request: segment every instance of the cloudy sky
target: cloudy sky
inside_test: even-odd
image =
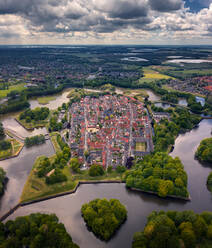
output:
[[[212,0],[109,0],[0,0],[0,44],[212,44]]]

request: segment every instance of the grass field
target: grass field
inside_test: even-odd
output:
[[[121,179],[121,175],[116,172],[113,172],[109,174],[106,173],[105,175],[97,177],[90,177],[87,170],[83,171],[79,174],[72,174],[70,167],[67,164],[62,171],[66,176],[67,177],[67,181],[62,183],[58,183],[51,185],[46,184],[45,182],[45,178],[41,178],[37,177],[36,173],[36,169],[40,162],[44,157],[45,156],[40,156],[42,157],[37,158],[32,169],[32,170],[29,175],[23,190],[20,201],[24,202],[37,199],[48,196],[73,190],[76,186],[79,181],[89,181],[100,180],[104,181],[109,180],[119,180]],[[51,158],[50,156],[50,161],[54,160],[55,156],[54,154]]]
[[[154,70],[150,67],[145,67],[144,69],[143,67],[144,77],[140,78],[139,82],[141,83],[144,82],[153,82],[158,80],[167,79],[171,79],[172,77],[162,74],[157,71]]]
[[[136,145],[135,150],[141,152],[145,152],[146,150],[146,143],[140,142],[136,142]]]
[[[0,152],[0,159],[5,159],[18,155],[24,145],[22,145],[24,144],[15,139],[9,139],[9,140],[11,143],[12,147],[10,149],[6,150],[3,151],[2,149]]]
[[[20,83],[22,84],[18,84],[16,85],[10,86],[8,90],[0,90],[0,98],[4,98],[6,97],[8,93],[11,93],[9,92],[16,90],[14,91],[19,91],[19,92],[25,89],[24,85],[26,84],[24,83]]]
[[[37,98],[37,100],[39,103],[40,104],[45,105],[49,103],[49,102],[54,100],[57,98],[54,96],[44,96],[46,97],[41,97]]]

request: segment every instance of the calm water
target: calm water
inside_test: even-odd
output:
[[[31,109],[33,109],[37,107],[48,107],[50,109],[56,109],[62,105],[63,103],[67,103],[69,102],[69,98],[67,98],[67,97],[69,93],[70,89],[64,90],[62,94],[53,95],[51,96],[55,97],[55,100],[50,101],[49,103],[44,105],[40,104],[39,103],[36,99],[32,100],[29,101]]]
[[[23,189],[23,187],[31,170],[35,160],[38,156],[44,155],[49,156],[54,154],[54,150],[51,141],[47,140],[45,144],[40,145],[29,148],[24,147],[19,156],[18,157],[2,161],[0,161],[0,167],[2,167],[6,172],[8,178],[9,178],[4,195],[0,198],[0,216],[1,216],[11,208],[18,203],[19,200]]]
[[[153,102],[156,101],[158,101],[162,98],[160,96],[155,94],[153,91],[149,90],[147,90],[145,89],[146,92],[149,96],[149,100]]]
[[[38,128],[31,131],[26,130],[26,129],[19,124],[14,118],[15,117],[11,115],[9,116],[10,115],[3,117],[0,120],[3,124],[4,128],[7,128],[14,131],[22,136],[22,137],[33,136],[41,134],[46,134],[47,132],[46,128]]]
[[[201,165],[198,161],[194,160],[194,153],[201,140],[211,136],[212,120],[203,120],[198,128],[191,131],[178,137],[175,143],[175,150],[170,154],[174,157],[179,156],[183,163],[188,174],[188,187],[192,200],[191,202],[187,202],[176,200],[158,198],[158,197],[142,193],[137,193],[128,191],[123,184],[113,184],[81,185],[75,194],[62,197],[38,203],[20,208],[11,216],[7,219],[14,219],[15,217],[25,215],[36,212],[51,213],[55,213],[64,224],[75,242],[82,248],[116,248],[118,247],[127,248],[131,247],[132,238],[135,231],[142,230],[146,222],[146,217],[154,210],[181,210],[192,209],[197,212],[201,212],[207,210],[212,212],[212,194],[206,189],[206,180],[211,168]],[[104,197],[109,199],[112,198],[117,198],[124,204],[125,204],[128,210],[128,219],[115,236],[107,243],[98,240],[92,233],[88,231],[80,215],[80,209],[82,204],[96,198],[102,198]],[[30,171],[30,166],[26,169]],[[17,177],[15,173],[14,175],[15,179]]]
[[[155,103],[156,108],[157,107],[160,107],[164,109],[167,109],[171,107],[171,105],[166,103],[164,103],[158,102],[160,103]]]

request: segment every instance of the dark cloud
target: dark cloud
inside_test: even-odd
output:
[[[152,9],[160,12],[169,12],[176,11],[182,8],[183,4],[182,0],[149,0],[150,5]]]
[[[138,1],[114,1],[114,5],[112,5],[110,10],[108,11],[109,13],[109,17],[113,18],[128,19],[135,19],[141,17],[147,16],[148,10],[147,5],[144,3],[146,2]]]
[[[212,33],[212,26],[211,24],[208,28],[208,31]]]

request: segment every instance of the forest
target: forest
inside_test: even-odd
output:
[[[58,217],[54,214],[49,215],[45,214],[36,213],[28,216],[18,217],[14,220],[9,220],[4,224],[0,222],[0,248],[20,248],[25,247],[36,248],[40,247],[41,248],[78,248],[80,247],[73,242],[71,236],[67,232],[63,224],[59,222]]]
[[[187,175],[185,171],[183,165],[178,157],[173,158],[165,153],[159,152],[152,155],[148,155],[144,157],[141,161],[137,162],[133,168],[125,173],[126,186],[130,188],[140,189],[142,191],[148,192],[152,192],[156,193],[159,197],[175,196],[179,197],[188,198],[189,194],[187,190]]]
[[[125,206],[121,204],[119,200],[115,199],[109,199],[111,200],[103,199],[96,199],[92,201],[83,205],[81,209],[81,212],[84,219],[89,228],[91,228],[92,232],[99,238],[107,241],[111,238],[121,225],[122,224],[123,224],[127,217],[127,211]]]
[[[200,214],[197,214],[190,210],[188,211],[179,212],[175,211],[170,211],[166,212],[162,211],[158,212],[154,211],[149,215],[147,219],[147,223],[143,231],[135,233],[133,239],[132,248],[183,248],[181,247],[190,248],[208,248],[212,247],[212,212],[204,212]]]
[[[196,158],[200,161],[203,162],[207,162],[211,164],[212,164],[212,138],[207,138],[203,140],[202,140],[195,154]]]

